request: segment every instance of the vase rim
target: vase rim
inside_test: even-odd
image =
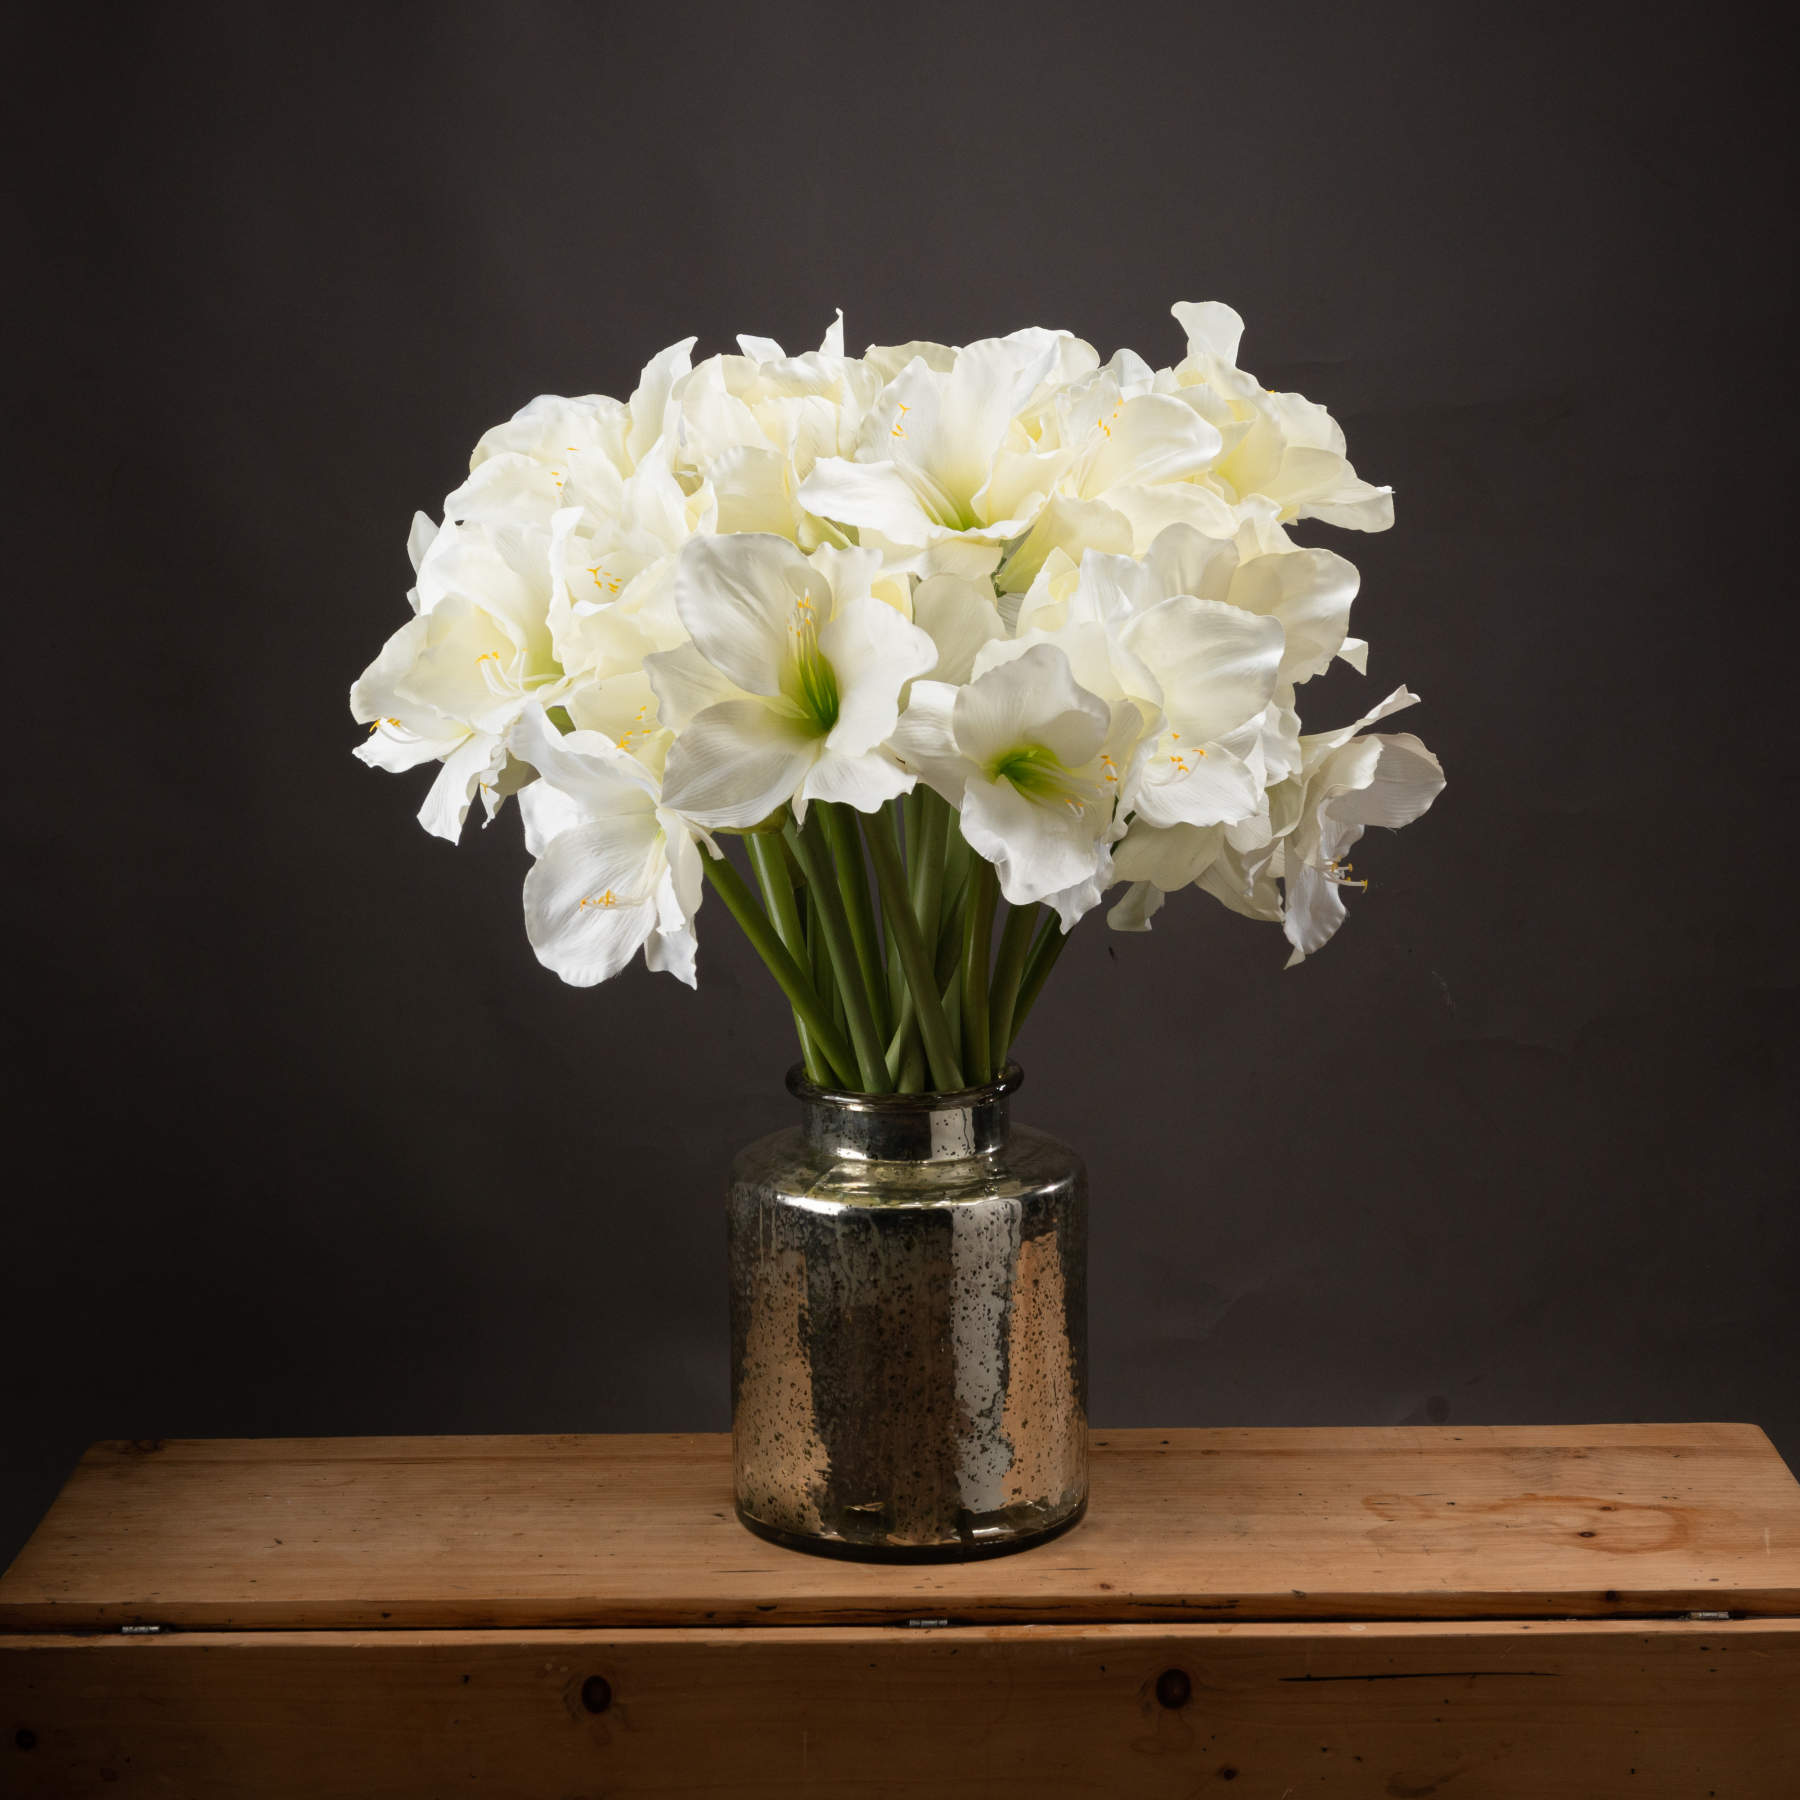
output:
[[[929,1091],[911,1094],[890,1093],[884,1094],[820,1087],[807,1080],[803,1064],[792,1065],[785,1081],[790,1093],[807,1104],[838,1107],[847,1110],[888,1114],[937,1113],[994,1102],[1015,1092],[1023,1085],[1024,1073],[1017,1061],[1009,1061],[993,1081],[952,1091]]]

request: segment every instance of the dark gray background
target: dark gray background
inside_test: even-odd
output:
[[[1093,1169],[1093,1414],[1107,1424],[1756,1419],[1800,1454],[1789,1077],[1795,978],[1790,888],[1789,272],[1772,63],[1725,7],[634,8],[563,6],[136,8],[29,47],[15,67],[26,217],[10,288],[43,305],[35,336],[10,340],[26,483],[14,492],[10,756],[17,1167],[0,1280],[7,1382],[0,1557],[18,1542],[85,1442],[104,1436],[723,1428],[727,1420],[720,1186],[732,1151],[785,1119],[789,1028],[771,984],[710,905],[698,996],[641,972],[581,994],[536,967],[522,933],[515,819],[449,849],[411,822],[424,785],[355,764],[345,688],[404,614],[407,520],[455,484],[477,434],[540,391],[626,393],[649,354],[692,330],[709,353],[741,329],[810,344],[841,303],[852,345],[1053,325],[1175,360],[1174,299],[1226,298],[1249,318],[1245,364],[1334,408],[1362,473],[1397,486],[1399,526],[1381,538],[1307,529],[1360,563],[1372,674],[1307,694],[1309,722],[1345,720],[1404,678],[1451,785],[1429,818],[1357,857],[1375,885],[1324,955],[1286,974],[1280,935],[1188,897],[1140,939],[1085,925],[1026,1037],[1024,1114],[1082,1146]]]

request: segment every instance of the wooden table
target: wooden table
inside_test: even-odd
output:
[[[804,1557],[756,1540],[731,1517],[728,1440],[710,1435],[105,1443],[89,1452],[0,1588],[0,1794],[53,1796],[573,1796],[1142,1797],[1434,1796],[1793,1796],[1800,1780],[1800,1488],[1754,1426],[1529,1427],[1097,1432],[1090,1518],[1042,1549],[980,1564],[895,1568]]]

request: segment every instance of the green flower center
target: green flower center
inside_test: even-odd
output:
[[[1073,774],[1051,750],[1041,745],[1022,745],[1004,753],[989,765],[987,772],[991,779],[1009,781],[1016,790],[1030,798],[1048,801],[1073,801],[1080,804],[1093,797],[1094,785]]]
[[[819,647],[817,617],[809,595],[797,600],[790,624],[790,661],[781,686],[785,696],[819,735],[828,734],[837,722],[840,710],[840,696],[836,673]]]

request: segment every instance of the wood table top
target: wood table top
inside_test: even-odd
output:
[[[751,1536],[732,1515],[730,1441],[724,1434],[108,1442],[93,1447],[0,1584],[0,1632],[115,1630],[127,1624],[213,1630],[570,1628],[852,1624],[1292,1620],[1406,1620],[1649,1617],[1699,1611],[1770,1617],[1800,1615],[1800,1488],[1759,1428],[1741,1423],[1607,1426],[1130,1430],[1094,1432],[1090,1514],[1068,1534],[1029,1552],[976,1563],[914,1566],[859,1564],[793,1553]]]

